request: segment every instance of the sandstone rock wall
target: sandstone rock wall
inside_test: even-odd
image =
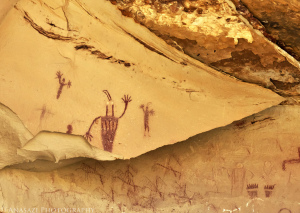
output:
[[[297,23],[298,2],[272,1],[259,2],[244,0],[145,1],[101,0],[20,0],[16,1],[2,1],[0,8],[0,212],[215,212],[231,212],[296,213],[300,211],[300,176],[299,69]]]

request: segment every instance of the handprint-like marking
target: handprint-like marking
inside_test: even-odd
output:
[[[132,101],[131,98],[132,97],[128,95],[124,95],[124,98],[123,96],[122,100],[125,104],[125,106],[124,110],[122,114],[119,118],[123,117],[123,116],[125,113],[127,109],[128,103]]]
[[[56,73],[57,77],[55,78],[58,78],[60,80],[62,76],[61,72],[59,71]]]
[[[93,137],[90,133],[89,131],[87,132],[86,133],[84,136],[88,141],[91,141]]]
[[[128,95],[124,95],[124,97],[122,99],[125,104],[127,104],[132,101],[131,98],[132,97]]]

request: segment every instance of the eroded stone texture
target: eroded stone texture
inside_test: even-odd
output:
[[[21,0],[12,9],[0,26],[0,50],[1,102],[14,111],[34,135],[43,130],[84,136],[92,145],[128,158],[140,155],[163,145],[175,143],[202,132],[226,125],[234,121],[280,103],[285,99],[270,91],[258,86],[245,83],[220,73],[168,45],[154,34],[144,27],[121,15],[120,11],[108,1],[96,1],[92,0],[78,1],[31,1]],[[211,28],[209,32],[219,34],[218,30]]]
[[[259,19],[266,29],[274,38],[278,40],[277,44],[284,49],[291,55],[299,61],[300,61],[300,25],[299,21],[300,17],[300,5],[299,1],[295,0],[284,0],[266,1],[246,0],[242,0],[242,1],[255,17]]]
[[[120,160],[109,162],[90,160],[85,160],[67,167],[62,167],[53,171],[41,172],[35,167],[35,172],[24,171],[33,169],[29,163],[18,165],[19,170],[14,167],[4,169],[0,171],[0,188],[3,196],[2,207],[7,209],[11,206],[19,205],[23,207],[50,208],[93,208],[95,212],[173,212],[185,212],[189,210],[193,212],[226,212],[230,211],[245,212],[279,212],[285,209],[295,212],[300,211],[299,198],[299,174],[300,160],[298,151],[300,146],[299,139],[299,131],[300,126],[298,120],[300,110],[299,106],[277,106],[254,115],[235,122],[225,127],[220,128],[201,134],[183,142],[167,146],[130,160]],[[45,165],[46,161],[36,161],[40,165]],[[41,160],[44,155],[39,151]]]
[[[235,6],[231,1],[211,0],[184,1],[56,0],[20,0],[0,21],[0,103],[0,131],[0,212],[30,212],[119,212],[276,212],[299,212],[300,164],[299,102],[296,97],[299,89],[299,71],[297,62],[271,42],[263,27],[246,8]],[[269,88],[283,96],[291,96],[287,101],[270,90],[232,78],[231,76]],[[11,5],[5,3],[2,11],[7,12]],[[194,135],[189,140],[176,143]]]
[[[272,37],[273,33],[269,34],[268,27],[266,29],[240,1],[207,1],[203,0],[193,1],[120,1],[112,1],[121,11],[124,16],[131,17],[137,22],[142,24],[162,38],[170,45],[198,60],[216,68],[244,81],[254,83],[273,90],[278,93],[284,96],[298,96],[300,90],[299,83],[299,74],[300,64],[289,55],[279,50],[276,43],[283,47],[281,40],[276,34]],[[265,0],[262,7],[255,2],[247,4],[256,5],[253,9],[255,11],[257,7],[263,8],[267,7],[276,10],[276,4]],[[288,27],[297,28],[298,23],[296,18],[291,24],[283,24],[283,20],[286,22],[291,18],[286,18],[279,22]],[[273,15],[279,19],[284,15],[289,17],[288,13],[281,12],[281,16]],[[289,42],[297,43],[298,36],[294,36],[294,39]],[[283,48],[287,51],[294,57],[297,58],[288,48]],[[288,36],[297,35],[297,30],[296,30]],[[295,9],[297,5],[291,3]],[[291,17],[296,17],[295,12]],[[292,45],[294,49],[298,45]],[[287,87],[278,84],[289,85]],[[273,4],[272,8],[268,4]],[[284,8],[279,5],[279,9]]]
[[[0,104],[0,169],[1,169],[7,166],[16,164],[24,162],[27,158],[17,155],[17,150],[22,147],[33,137],[31,133],[26,129],[20,120],[15,113],[14,113],[8,108]]]

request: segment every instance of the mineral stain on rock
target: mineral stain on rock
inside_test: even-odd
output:
[[[74,40],[74,38],[60,35],[46,30],[34,22],[26,11],[24,11],[24,19],[39,33],[49,38],[56,40],[70,41]],[[17,8],[16,6],[15,8]]]
[[[77,50],[85,50],[90,52],[92,56],[93,55],[98,57],[97,58],[108,60],[109,60],[114,63],[122,64],[126,67],[130,67],[131,65],[131,63],[125,61],[120,59],[117,59],[112,56],[108,56],[99,50],[98,50],[93,46],[85,44],[79,44],[81,45],[76,45],[74,48]]]

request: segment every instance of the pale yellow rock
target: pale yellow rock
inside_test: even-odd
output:
[[[14,1],[4,1],[0,8],[0,50],[0,139],[0,212],[188,212],[300,212],[300,177],[299,106],[274,106],[285,100],[273,92],[258,86],[242,82],[216,71],[176,50],[157,37],[146,28],[123,16],[110,2],[102,0],[21,0],[12,8]],[[208,26],[199,25],[204,21],[191,16],[171,18],[167,16],[157,18],[164,22],[180,19],[193,25],[190,31],[207,30],[207,34],[216,35],[221,32],[207,19]],[[231,31],[226,36],[236,39],[242,37],[251,43],[251,32],[242,24],[225,26]],[[116,127],[116,118],[106,117],[114,121],[108,127],[99,118],[91,130],[93,137],[89,144],[83,137],[93,120],[99,115],[104,122],[106,113],[111,116],[114,109],[114,116],[121,116]],[[102,141],[106,138],[109,143],[113,143],[113,153],[103,151]],[[71,88],[59,87],[58,70],[67,83],[71,81]],[[144,13],[155,18],[156,12],[145,7]],[[132,99],[124,115],[124,102]],[[117,129],[115,133],[105,134],[104,129]],[[148,112],[148,123],[143,119]],[[192,4],[189,0],[183,4]]]
[[[1,0],[0,9],[0,23],[1,23],[3,19],[4,19],[6,15],[12,8],[17,1],[18,3],[18,0]]]
[[[17,149],[20,148],[26,144],[28,140],[29,140],[33,137],[31,133],[26,129],[18,117],[8,108],[0,104],[0,170],[6,166],[12,165],[24,162],[26,158],[17,155]]]
[[[169,46],[144,27],[125,17],[109,1],[99,0],[31,0],[21,0],[0,22],[0,123],[0,212],[35,212],[246,212],[280,213],[300,211],[300,177],[299,106],[274,106],[285,100],[273,92],[252,84],[244,83],[214,70]],[[95,117],[102,116],[112,113],[112,105],[116,116],[121,116],[124,109],[122,98],[128,101],[129,95],[132,99],[125,113],[118,121],[118,126],[115,134],[105,134],[103,121],[96,121],[90,133],[94,136],[89,144],[83,137]],[[103,151],[101,140],[110,135],[116,136],[107,140],[113,143],[113,153]],[[59,70],[71,87],[64,86],[59,94],[59,81],[55,78]],[[147,106],[149,115],[149,132],[144,130],[144,114]],[[246,36],[251,41],[250,34],[244,33],[240,35],[233,28],[231,38]],[[191,17],[184,17],[186,22],[195,23]],[[208,32],[218,33],[217,29],[207,28]],[[155,11],[148,10],[150,16],[155,16]],[[191,30],[200,30],[196,24]],[[173,20],[165,16],[163,21]],[[131,159],[122,161],[123,156]]]
[[[74,209],[83,208],[84,213],[88,208],[92,208],[94,212],[184,212],[240,212],[299,212],[300,208],[299,199],[300,175],[299,177],[300,160],[298,150],[300,146],[299,139],[300,135],[299,130],[300,126],[298,117],[300,112],[299,106],[277,106],[228,125],[196,136],[186,141],[161,148],[130,160],[120,160],[108,162],[88,160],[52,171],[42,172],[31,172],[12,168],[7,168],[0,171],[0,199],[1,208],[8,209],[18,205],[24,208],[36,208],[41,212],[45,212],[45,208],[58,212],[58,208]],[[298,161],[292,163],[293,159]]]
[[[184,140],[193,135],[222,126],[277,104],[284,99],[268,90],[230,78],[185,55],[158,38],[147,29],[137,24],[132,20],[125,17],[108,1],[71,1],[67,4],[61,1],[21,1],[7,15],[5,21],[0,24],[0,75],[1,79],[0,90],[0,101],[10,108],[19,116],[31,133],[35,135],[42,130],[65,133],[69,131],[76,135],[84,135],[94,119],[99,116],[105,116],[107,97],[102,91],[108,89],[114,104],[115,116],[120,116],[125,108],[122,99],[126,93],[131,97],[126,113],[119,121],[113,142],[113,152],[127,158],[136,156],[164,145]],[[94,136],[90,144],[102,148],[101,137],[101,121],[95,124],[90,133]],[[149,117],[150,132],[144,131],[144,114],[140,106],[149,104],[149,112],[154,109],[155,115]],[[56,75],[59,70],[66,82],[71,81],[71,87],[64,86],[59,93],[60,85]]]
[[[106,161],[118,159],[122,159],[122,157],[102,150],[96,147],[91,146],[82,136],[77,136],[59,133],[40,132],[40,133],[30,140],[27,144],[17,151],[18,155],[23,156],[32,161],[39,160],[43,160],[52,161],[56,163],[63,160],[75,158],[90,158],[101,161]]]

